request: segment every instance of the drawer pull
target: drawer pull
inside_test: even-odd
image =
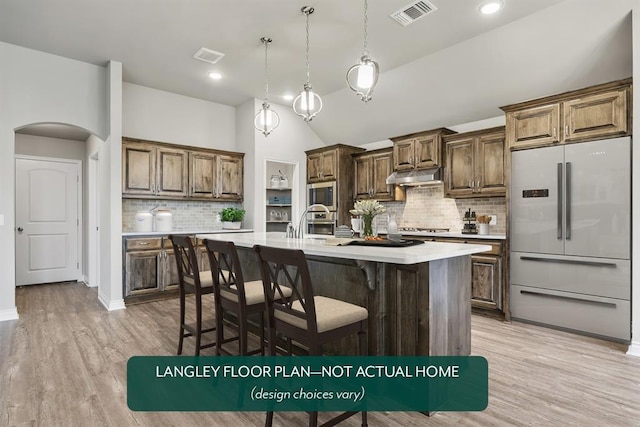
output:
[[[525,256],[520,256],[520,259],[524,261],[529,261],[550,262],[570,264],[574,264],[590,266],[599,267],[605,267],[616,268],[617,264],[613,263],[592,261],[568,260],[563,259],[545,258],[541,258]]]
[[[575,302],[579,302],[587,304],[591,304],[605,306],[615,308],[618,304],[607,302],[597,301],[575,297],[571,297],[567,296],[550,294],[525,290],[520,290],[520,293],[524,295],[530,295],[549,298],[555,299],[559,299],[568,300]]]
[[[141,246],[145,245],[149,245],[151,243],[147,242],[140,242],[137,244]]]

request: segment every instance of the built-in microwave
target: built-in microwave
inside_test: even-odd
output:
[[[331,181],[329,182],[315,183],[307,185],[307,198],[308,205],[317,204],[324,204],[331,211],[336,211],[337,206],[336,199],[336,181]]]

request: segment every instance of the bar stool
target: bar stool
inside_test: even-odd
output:
[[[216,354],[220,356],[220,351],[230,354],[227,350],[222,348],[222,344],[239,340],[239,355],[250,355],[259,353],[264,356],[265,341],[264,330],[264,316],[266,308],[264,289],[261,280],[245,282],[235,244],[231,242],[205,239],[203,242],[208,254],[214,284],[216,323],[216,342],[220,344],[216,348]],[[256,313],[260,313],[260,347],[248,352],[248,316]],[[238,335],[224,339],[224,311],[235,313],[237,320]],[[286,298],[291,295],[291,289],[284,289],[283,293]]]
[[[359,355],[363,356],[367,355],[367,326],[368,312],[366,308],[335,299],[314,295],[306,257],[301,250],[285,249],[256,245],[254,249],[259,259],[264,289],[267,299],[267,307],[269,323],[269,350],[271,357],[276,354],[276,331],[307,347],[309,355],[322,355],[322,345],[352,334],[357,334],[359,339]],[[325,423],[326,426],[334,425],[348,418],[358,412],[345,412]],[[310,412],[309,427],[317,426],[317,412]],[[290,298],[278,298],[285,286],[293,291]],[[272,426],[274,412],[267,412],[265,426]],[[367,413],[362,411],[362,426],[367,426]]]
[[[212,273],[208,271],[199,271],[198,264],[193,243],[191,237],[184,235],[169,235],[173,247],[176,261],[179,280],[180,320],[180,330],[177,354],[182,354],[183,344],[184,338],[193,336],[196,340],[195,347],[195,355],[199,356],[201,349],[212,347],[216,345],[216,341],[202,343],[202,336],[207,333],[212,332],[216,330],[215,326],[211,327],[204,327],[202,317],[202,295],[214,293]],[[195,295],[195,302],[196,324],[186,324],[185,320],[186,302],[186,293],[191,293]]]

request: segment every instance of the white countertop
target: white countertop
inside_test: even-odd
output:
[[[193,234],[216,233],[244,233],[253,232],[253,229],[216,229],[214,230],[197,230],[193,231],[185,230],[175,230],[171,232],[123,232],[122,235],[124,237],[135,237],[152,236],[156,237],[167,236],[171,234]]]
[[[334,258],[350,259],[398,264],[413,264],[450,258],[484,252],[492,249],[489,245],[430,242],[408,247],[389,247],[349,246],[332,246],[324,244],[324,239],[313,238],[297,239],[286,238],[284,233],[278,232],[259,233],[227,234],[197,234],[196,237],[200,239],[205,238],[232,241],[239,247],[250,248],[257,244],[267,246],[292,249],[301,249],[306,255],[322,256]]]
[[[403,236],[431,237],[455,238],[474,239],[482,239],[505,240],[507,235],[501,234],[487,234],[483,235],[479,234],[465,234],[458,232],[427,232],[417,231],[415,232],[403,231],[399,233]]]

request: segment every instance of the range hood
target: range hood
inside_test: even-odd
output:
[[[404,186],[413,186],[437,184],[442,183],[442,168],[431,168],[429,169],[423,169],[407,171],[400,171],[392,173],[386,180],[386,184],[390,184]]]

